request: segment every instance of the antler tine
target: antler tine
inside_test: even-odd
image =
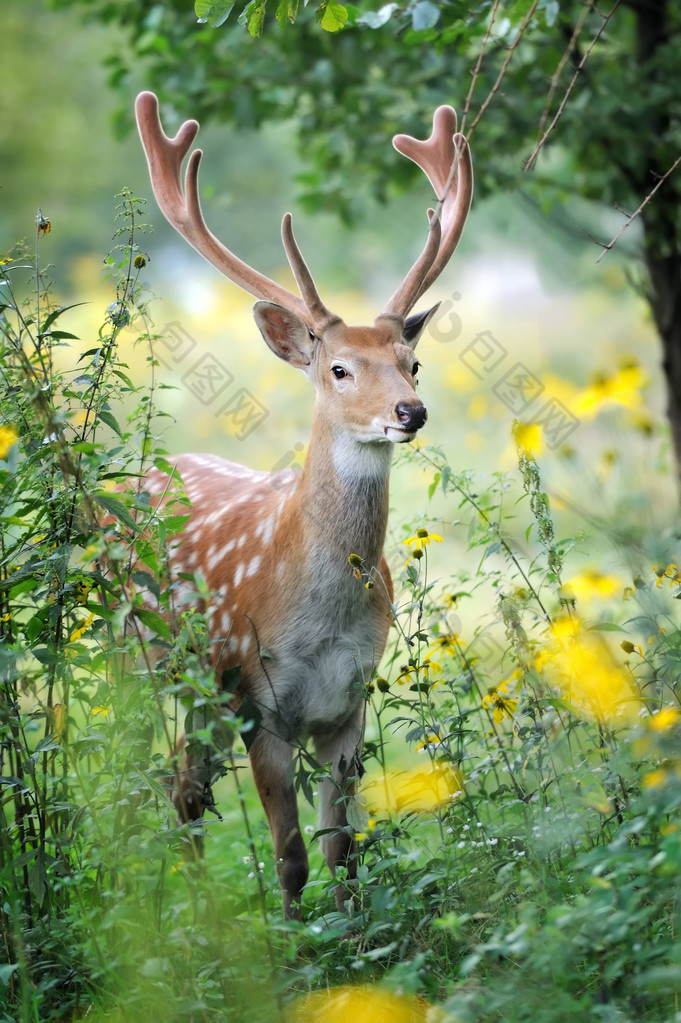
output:
[[[221,243],[208,229],[201,211],[198,188],[198,174],[202,151],[198,149],[192,152],[187,165],[184,193],[181,182],[181,165],[199,130],[199,123],[193,120],[184,122],[173,139],[166,136],[161,125],[157,98],[152,92],[142,92],[136,99],[136,114],[139,133],[147,159],[153,191],[161,210],[168,221],[195,249],[224,275],[255,297],[277,303],[296,313],[307,322],[315,322],[313,314],[303,300],[245,263]]]
[[[290,213],[285,213],[282,222],[282,239],[288,261],[303,299],[308,309],[314,325],[320,330],[340,318],[328,310],[321,300],[312,276],[295,239],[292,226],[292,217]]]
[[[385,314],[405,316],[416,302],[436,280],[450,259],[460,239],[471,203],[473,188],[473,174],[469,148],[465,137],[457,132],[457,118],[452,106],[439,106],[433,115],[433,129],[429,139],[422,141],[403,134],[395,136],[392,143],[398,152],[415,162],[427,175],[438,197],[435,219],[441,224],[441,239],[430,263],[424,258],[426,251],[430,251],[429,244],[387,306]]]

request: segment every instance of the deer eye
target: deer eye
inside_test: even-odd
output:
[[[336,365],[331,367],[331,371],[337,380],[341,380],[347,376],[347,372],[341,365]]]
[[[413,377],[416,377],[417,374],[421,367],[421,366],[420,362],[416,361],[415,361],[412,367],[411,372]]]

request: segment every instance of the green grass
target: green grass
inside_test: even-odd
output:
[[[527,433],[518,432],[517,468],[484,480],[452,470],[444,452],[431,447],[408,456],[422,472],[431,515],[404,524],[394,562],[400,587],[391,645],[367,692],[367,784],[349,814],[359,838],[360,862],[351,911],[339,915],[305,795],[313,792],[319,772],[303,757],[298,781],[312,868],[300,925],[284,922],[269,835],[234,721],[234,747],[216,747],[212,724],[221,707],[213,688],[201,615],[186,616],[174,629],[142,606],[143,585],[167,602],[166,539],[182,524],[183,506],[153,517],[134,483],[150,464],[164,465],[162,395],[152,351],[154,336],[138,281],[146,257],[139,243],[139,201],[126,192],[121,196],[120,245],[109,259],[111,304],[97,336],[82,342],[60,326],[67,312],[54,304],[39,269],[40,252],[15,254],[2,264],[0,444],[0,939],[0,1020],[249,1021],[370,1019],[552,1023],[581,1017],[642,1023],[678,1020],[681,971],[678,908],[681,861],[678,679],[680,658],[678,540],[672,529],[649,542],[625,521],[593,523],[569,511],[572,538],[561,537]],[[167,795],[175,742],[187,721],[216,761],[216,816],[207,815],[204,859],[191,856],[192,835],[177,823]],[[135,327],[149,374],[144,387],[134,383],[121,359],[120,332]],[[446,543],[454,531],[465,537],[467,555],[453,571]],[[585,546],[610,553],[590,574],[582,569]],[[128,482],[130,496],[111,488]]]

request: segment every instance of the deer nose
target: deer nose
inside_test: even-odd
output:
[[[402,426],[409,432],[413,432],[421,428],[427,420],[427,410],[423,404],[413,405],[405,401],[398,403],[395,408],[397,418]]]

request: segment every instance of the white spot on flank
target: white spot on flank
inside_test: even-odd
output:
[[[253,576],[258,570],[261,561],[261,557],[257,554],[250,562],[246,571],[246,576],[249,577]]]
[[[252,636],[250,634],[246,634],[242,639],[240,645],[240,652],[242,656],[246,655],[251,645],[252,640]]]
[[[242,547],[243,547],[247,539],[246,533],[238,539],[237,543],[237,547],[241,548]]]
[[[262,538],[262,542],[266,545],[270,543],[272,538],[275,521],[275,516],[273,513],[269,518],[262,520],[258,525],[255,531],[255,535]]]
[[[224,556],[224,552],[221,550],[212,548],[209,552],[206,561],[207,568],[212,571],[220,564]]]
[[[234,580],[234,585],[238,587],[243,578],[245,570],[245,563],[240,563],[237,568],[235,573]]]

